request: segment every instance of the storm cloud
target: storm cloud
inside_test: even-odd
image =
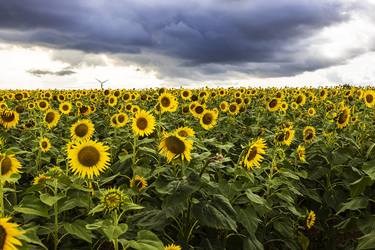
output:
[[[60,49],[62,54],[67,50],[76,50],[91,54],[106,53],[125,63],[133,63],[157,70],[159,74],[174,77],[192,78],[220,74],[228,72],[261,76],[285,76],[318,69],[344,63],[348,59],[363,52],[359,50],[351,51],[339,58],[329,59],[311,49],[309,39],[324,28],[350,20],[350,9],[356,8],[341,1],[274,0],[270,1],[221,0],[181,1],[107,1],[84,1],[70,0],[62,1],[18,0],[18,1],[0,1],[0,39],[9,42],[24,44],[35,44]]]

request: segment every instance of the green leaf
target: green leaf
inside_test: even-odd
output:
[[[266,201],[266,200],[258,195],[253,193],[249,188],[245,193],[247,198],[254,203],[258,204],[265,205]]]
[[[116,225],[113,225],[110,221],[106,221],[101,228],[103,232],[108,239],[108,240],[112,241],[113,239],[117,239],[128,230],[128,225],[124,223]]]
[[[255,234],[256,231],[258,227],[258,225],[261,221],[258,217],[255,211],[252,207],[248,207],[244,209],[236,209],[237,213],[237,221],[243,225],[247,230],[249,234]]]
[[[56,196],[52,196],[47,194],[41,194],[40,196],[40,200],[45,204],[49,206],[53,206],[57,201],[65,197],[63,194],[57,194]]]
[[[375,180],[375,160],[373,160],[371,161],[365,162],[362,167],[362,170],[373,180]]]
[[[338,214],[347,210],[356,210],[366,208],[368,204],[368,198],[366,197],[357,197],[347,202],[343,203],[341,209],[336,213]]]
[[[137,233],[137,240],[132,240],[128,241],[128,245],[133,248],[137,250],[161,250],[165,249],[163,244],[157,236],[153,233],[149,231],[143,230],[142,230]]]
[[[77,237],[90,243],[92,243],[92,238],[93,236],[91,232],[87,229],[86,228],[86,222],[82,220],[76,220],[75,222],[71,223],[65,223],[63,224],[64,228],[68,233]]]
[[[370,233],[365,235],[360,238],[359,237],[358,245],[356,249],[358,250],[373,249],[374,249],[375,243],[375,231],[374,231]]]
[[[48,211],[49,210],[41,207],[22,207],[16,206],[12,209],[17,212],[29,215],[34,215],[44,217],[49,217]],[[28,206],[31,206],[33,204],[28,204]]]
[[[298,233],[298,240],[302,248],[302,250],[307,250],[309,246],[310,242],[309,238],[304,235],[303,233],[299,232]]]
[[[33,227],[25,230],[25,233],[19,236],[16,237],[24,242],[31,243],[29,244],[37,245],[44,249],[48,250],[48,249],[41,241],[36,232],[38,231],[39,227]]]

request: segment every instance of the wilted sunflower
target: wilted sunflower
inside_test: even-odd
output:
[[[341,129],[346,127],[349,123],[351,114],[350,113],[350,109],[347,107],[342,107],[336,118],[336,121],[337,127]]]
[[[316,129],[312,126],[306,126],[303,131],[303,136],[304,140],[306,143],[310,143],[315,139],[316,135]]]
[[[0,249],[3,250],[15,250],[20,248],[17,246],[22,246],[22,245],[21,241],[17,239],[17,236],[24,234],[24,231],[18,229],[18,224],[7,222],[11,219],[8,217],[4,218],[0,218]]]
[[[19,113],[16,112],[11,110],[2,110],[0,114],[0,123],[3,127],[7,129],[15,127],[18,124],[19,120]]]
[[[130,182],[130,187],[133,188],[134,188],[139,192],[146,188],[148,185],[147,181],[141,176],[137,175],[133,177]]]
[[[260,167],[260,163],[261,163],[264,157],[263,156],[266,152],[267,146],[264,139],[260,138],[259,138],[253,143],[249,144],[248,150],[242,161],[249,171],[255,167]]]
[[[177,101],[175,96],[169,93],[165,92],[159,96],[158,101],[160,105],[161,112],[175,112],[177,109],[178,105],[178,101]]]
[[[169,162],[170,162],[177,157],[181,157],[182,160],[185,160],[190,161],[191,159],[190,152],[192,148],[193,142],[190,140],[180,136],[173,133],[165,133],[159,145],[160,154],[166,157],[168,161]]]
[[[117,188],[112,188],[105,190],[103,194],[102,193],[101,203],[106,211],[107,212],[117,211],[121,209],[121,208],[129,199],[125,193],[121,190]]]
[[[182,249],[181,246],[173,244],[169,244],[171,245],[166,245],[164,248],[164,250],[181,250]]]
[[[175,133],[178,135],[182,137],[193,137],[195,136],[195,132],[192,128],[188,127],[181,127],[177,129],[176,128]]]
[[[83,178],[87,177],[87,178],[91,179],[95,176],[99,176],[101,172],[104,172],[109,166],[110,156],[108,152],[109,147],[104,145],[100,142],[92,141],[85,141],[77,144],[73,148],[68,150],[68,157],[70,166],[74,174],[81,176]]]
[[[51,144],[48,138],[44,137],[40,139],[39,144],[40,148],[42,152],[48,152],[50,150],[51,146]]]
[[[218,113],[212,110],[208,110],[206,109],[203,113],[201,117],[200,118],[200,125],[206,130],[208,130],[212,128],[216,125],[218,116]]]
[[[316,215],[314,211],[311,210],[308,214],[307,218],[306,219],[306,225],[308,229],[311,229],[315,223],[316,219]]]
[[[71,126],[70,133],[71,137],[73,141],[81,141],[90,140],[95,131],[94,124],[88,119],[83,119],[76,122]]]
[[[134,133],[135,134],[139,136],[147,136],[151,134],[154,131],[155,127],[155,117],[151,114],[145,110],[141,110],[135,114],[133,118],[132,129]]]
[[[60,112],[66,115],[69,115],[70,111],[71,113],[72,108],[72,104],[69,102],[62,102],[61,104],[60,102],[59,108]]]
[[[50,110],[47,110],[44,117],[44,121],[48,128],[50,128],[50,129],[57,126],[58,123],[60,118],[60,113],[57,111],[52,109],[48,109]]]
[[[306,162],[305,153],[305,147],[301,145],[299,145],[297,149],[297,156],[300,161],[305,162]]]
[[[20,172],[19,170],[21,167],[21,163],[16,159],[14,155],[12,155],[0,154],[0,161],[1,171],[1,175],[5,177],[10,177],[12,174]]]

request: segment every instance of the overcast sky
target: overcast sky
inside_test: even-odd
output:
[[[332,85],[340,83],[363,84],[373,84],[375,77],[375,15],[375,1],[333,0],[195,0],[191,1],[121,0],[66,0],[62,1],[18,0],[14,1],[0,1],[0,88],[96,88],[100,86],[97,80],[109,80],[103,86],[113,88],[174,87],[231,86],[291,86]]]

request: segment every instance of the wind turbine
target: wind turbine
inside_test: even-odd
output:
[[[103,89],[103,87],[104,83],[105,83],[109,80],[102,81],[96,78],[96,79],[100,84],[102,91]]]

